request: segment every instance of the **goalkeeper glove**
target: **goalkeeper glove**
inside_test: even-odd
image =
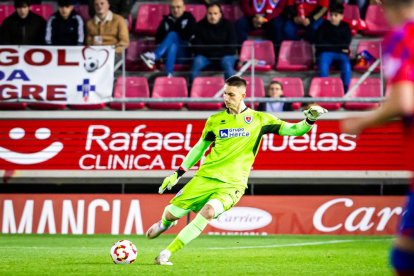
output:
[[[166,189],[171,190],[173,186],[177,184],[179,180],[186,171],[181,167],[178,170],[171,175],[167,177],[164,179],[162,184],[159,188],[158,194],[162,194]]]
[[[312,106],[308,109],[304,111],[304,116],[305,114],[306,118],[307,123],[312,124],[323,114],[328,112],[328,110],[317,105],[313,105],[315,106]]]

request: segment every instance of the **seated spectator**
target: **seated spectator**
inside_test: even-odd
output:
[[[207,13],[206,17],[197,23],[194,38],[192,41],[193,50],[195,54],[193,61],[191,76],[193,81],[199,75],[201,70],[209,65],[220,65],[223,70],[226,79],[235,74],[234,67],[236,59],[236,48],[237,40],[235,30],[233,24],[222,16],[221,6],[217,3],[207,4]]]
[[[292,105],[291,103],[277,102],[261,102],[259,106],[259,111],[273,112],[292,111]],[[277,81],[271,81],[271,82],[268,87],[266,93],[267,97],[274,98],[283,98],[284,96],[283,89],[283,85],[281,82]]]
[[[287,40],[298,40],[304,38],[310,42],[313,43],[315,39],[316,33],[323,21],[323,17],[327,14],[329,4],[329,0],[317,0],[313,1],[301,0],[297,1],[293,0],[287,0],[287,4],[284,15],[288,18],[284,26],[284,38]]]
[[[43,45],[45,36],[46,21],[40,16],[30,11],[30,7],[31,3],[30,0],[14,0],[14,6],[16,11],[4,20],[1,28],[2,36],[2,43],[6,45]]]
[[[244,16],[237,20],[235,24],[238,37],[238,44],[241,45],[248,37],[248,33],[255,30],[260,29],[265,30],[265,36],[278,48],[284,38],[282,37],[283,31],[284,20],[282,16],[280,16],[285,6],[286,1],[284,0],[277,1],[269,0],[257,1],[259,0],[242,0],[240,3],[240,7],[244,14]]]
[[[330,3],[330,4],[339,3],[352,5],[356,5],[359,7],[360,13],[361,18],[365,18],[366,13],[369,3],[370,5],[370,0],[331,0]],[[371,2],[373,2],[372,0]]]
[[[110,10],[114,13],[120,15],[125,19],[127,23],[127,28],[129,23],[128,19],[132,9],[132,0],[109,0],[109,2]],[[95,15],[94,0],[88,0],[89,13],[90,17],[94,17]]]
[[[168,75],[172,77],[174,65],[178,59],[178,63],[186,63],[189,57],[189,39],[193,36],[196,23],[194,16],[189,12],[185,12],[185,5],[183,0],[172,0],[170,6],[170,14],[164,17],[157,29],[156,36],[156,42],[158,46],[154,52],[148,52],[141,55],[141,58],[150,69],[154,69],[155,62],[165,56],[166,58],[165,69]]]
[[[46,32],[46,36],[45,40],[47,45],[83,45],[85,33],[84,30],[85,27],[82,18],[74,11],[73,0],[58,0],[58,11],[53,14],[49,19],[47,23]]]
[[[114,45],[116,54],[121,54],[124,49],[128,47],[129,41],[129,35],[127,27],[125,21],[122,16],[118,15],[114,13],[109,10],[109,4],[108,0],[95,0],[95,16],[87,21],[87,30],[86,45]]]
[[[352,38],[352,34],[349,25],[342,21],[343,17],[344,8],[342,4],[335,4],[331,6],[330,13],[330,20],[324,20],[317,33],[316,44],[316,54],[320,77],[328,77],[330,68],[332,64],[338,64],[341,70],[341,77],[344,84],[344,92],[348,90],[352,72],[351,64],[349,55],[350,53],[349,49]]]

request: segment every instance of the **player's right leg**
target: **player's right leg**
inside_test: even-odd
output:
[[[170,204],[164,210],[161,220],[155,223],[150,227],[146,233],[146,237],[149,239],[153,239],[157,237],[164,232],[177,224],[177,220],[190,212],[190,210],[185,210],[174,205]]]

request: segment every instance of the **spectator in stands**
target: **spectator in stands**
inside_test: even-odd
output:
[[[189,39],[193,36],[196,23],[194,16],[189,12],[185,12],[185,5],[183,0],[172,0],[170,6],[170,14],[165,16],[158,27],[156,34],[156,42],[158,46],[154,52],[148,52],[141,55],[141,58],[150,69],[154,69],[155,61],[160,59],[164,56],[166,56],[165,70],[169,76],[172,76],[174,67],[177,59],[179,63],[185,63],[189,58]]]
[[[329,0],[317,0],[313,1],[301,0],[297,1],[293,0],[287,0],[287,5],[284,14],[287,18],[287,20],[284,26],[284,39],[291,40],[298,40],[303,37],[307,40],[313,43],[315,39],[316,33],[323,21],[323,17],[327,14],[329,4]]]
[[[49,19],[47,23],[46,32],[46,36],[45,40],[47,45],[83,45],[84,43],[85,32],[84,31],[85,27],[82,18],[74,11],[73,0],[58,0],[58,11],[53,14]]]
[[[286,3],[286,0],[275,1],[273,0],[265,0],[261,1],[255,0],[242,0],[240,3],[240,7],[244,14],[244,16],[237,20],[235,24],[238,37],[238,42],[240,46],[248,37],[248,33],[255,30],[261,29],[265,31],[265,36],[272,41],[277,49],[283,40],[283,26],[285,21],[281,15]]]
[[[2,36],[2,43],[6,45],[43,45],[45,36],[46,21],[40,16],[30,11],[30,7],[31,3],[30,0],[14,0],[14,6],[16,11],[4,20],[1,28]]]
[[[127,27],[125,21],[121,16],[116,14],[109,10],[109,4],[108,0],[95,0],[95,16],[87,21],[87,30],[86,45],[115,45],[116,49],[115,50],[116,54],[121,54],[124,49],[128,47],[129,41],[129,35]]]
[[[132,0],[109,0],[109,2],[110,10],[114,13],[120,15],[125,19],[127,23],[127,28],[129,23],[128,19],[131,13],[132,7]],[[95,0],[88,0],[89,13],[90,17],[95,17],[94,1]]]
[[[320,77],[328,77],[330,68],[332,64],[338,64],[341,70],[341,76],[344,86],[344,92],[348,90],[352,74],[351,64],[349,55],[350,51],[349,49],[352,38],[352,34],[349,25],[341,20],[343,19],[344,5],[335,3],[330,7],[330,19],[323,22],[317,33],[316,44],[316,54]]]
[[[292,111],[292,107],[291,103],[277,102],[262,102],[264,103],[260,103],[259,108],[260,111],[273,112]],[[283,85],[281,82],[277,81],[271,81],[268,87],[266,92],[266,96],[272,98],[283,98],[284,96],[283,89]]]
[[[210,64],[215,65],[219,64],[224,71],[225,78],[226,79],[235,74],[234,67],[236,59],[236,52],[237,36],[233,24],[222,16],[221,6],[217,3],[207,4],[207,13],[206,17],[197,23],[194,38],[192,41],[193,50],[195,54],[193,61],[191,76],[192,80],[199,75],[201,70]]]
[[[361,18],[365,18],[365,13],[366,15],[367,8],[370,2],[370,0],[331,0],[331,4],[338,3],[340,3],[352,5],[356,5],[359,7]],[[374,2],[376,1],[371,1]]]

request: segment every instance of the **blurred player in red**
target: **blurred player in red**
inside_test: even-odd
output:
[[[364,117],[348,119],[342,122],[342,130],[348,133],[357,134],[369,127],[381,124],[393,118],[398,117],[402,118],[405,131],[407,162],[410,170],[414,173],[414,62],[414,0],[382,0],[385,9],[385,13],[389,21],[395,28],[390,34],[385,37],[383,44],[383,52],[384,72],[388,82],[388,86],[389,96],[380,108],[372,113]],[[391,261],[397,275],[414,275],[414,179],[412,179],[405,213],[402,219],[400,229],[391,254]]]

